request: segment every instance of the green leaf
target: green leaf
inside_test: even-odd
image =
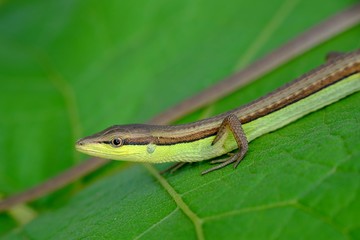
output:
[[[252,1],[144,1],[49,1],[6,1],[0,7],[0,77],[2,85],[0,99],[0,194],[4,196],[26,189],[74,165],[86,157],[75,152],[73,145],[77,138],[93,133],[113,124],[144,122],[163,110],[215,83],[309,28],[356,2],[339,0],[332,1],[278,0],[260,3]],[[305,238],[328,239],[360,239],[360,108],[360,94],[356,93],[334,104],[307,116],[281,129],[253,141],[246,157],[235,171],[231,166],[201,177],[200,172],[210,167],[207,162],[189,165],[175,173],[161,176],[155,170],[167,167],[136,164],[118,169],[120,162],[113,163],[106,171],[101,172],[69,189],[36,202],[33,206],[39,213],[38,217],[27,225],[15,228],[13,220],[7,214],[2,214],[0,233],[6,239],[100,239],[193,239],[197,238],[214,239],[284,239]],[[321,64],[328,51],[350,51],[359,47],[360,26],[358,26],[332,39],[270,73],[256,82],[181,120],[185,122],[217,114],[253,100]]]

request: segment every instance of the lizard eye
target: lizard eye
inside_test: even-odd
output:
[[[114,138],[111,142],[114,147],[118,147],[122,145],[122,141],[123,142],[121,138]]]

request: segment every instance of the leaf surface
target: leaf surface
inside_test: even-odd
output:
[[[0,77],[2,85],[0,99],[0,194],[7,195],[26,189],[85,159],[82,155],[76,153],[73,146],[76,139],[115,124],[143,122],[165,109],[213,84],[335,13],[351,5],[357,1],[283,1],[277,0],[260,4],[253,1],[131,1],[38,1],[16,1],[3,3],[0,9]],[[210,167],[207,162],[192,164],[175,173],[161,176],[155,170],[166,166],[131,165],[111,174],[101,175],[85,188],[79,184],[71,189],[79,192],[64,191],[65,196],[52,195],[46,200],[38,201],[34,208],[39,210],[39,216],[33,221],[8,233],[10,226],[16,225],[7,215],[1,216],[0,233],[7,239],[80,239],[84,238],[125,239],[284,239],[305,238],[328,239],[360,239],[360,108],[360,94],[357,93],[252,142],[247,156],[236,170],[229,167],[202,177],[199,173]],[[248,86],[181,120],[186,122],[214,115],[248,102],[269,92],[322,63],[326,53],[330,51],[349,51],[359,48],[360,27],[358,26],[336,37],[295,59]],[[121,162],[111,164],[116,169]]]

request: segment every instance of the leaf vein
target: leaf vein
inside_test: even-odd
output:
[[[261,48],[271,37],[280,24],[285,21],[285,19],[292,11],[295,7],[299,0],[291,0],[289,1],[285,1],[278,9],[278,10],[267,24],[260,33],[258,38],[255,40],[251,46],[246,49],[248,49],[240,60],[235,65],[234,71],[235,70],[237,70],[243,67],[248,64],[251,60]]]
[[[151,226],[148,228],[143,232],[133,239],[135,240],[139,239],[145,235],[145,234],[149,232],[164,221],[174,214],[179,208],[178,206],[177,208],[176,208],[171,212],[164,217],[159,221],[155,223]]]
[[[251,212],[256,212],[266,210],[283,207],[288,206],[290,206],[297,202],[295,201],[297,200],[289,200],[287,201],[279,202],[262,205],[249,207],[236,210],[223,213],[207,217],[206,217],[202,220],[206,221],[217,220],[223,218],[225,218],[231,216],[240,215]]]
[[[143,164],[143,165],[150,173],[156,180],[158,180],[161,185],[169,194],[173,199],[177,205],[189,219],[193,222],[196,232],[198,239],[202,240],[204,239],[203,226],[202,228],[203,223],[203,219],[202,219],[193,212],[188,205],[184,202],[182,198],[168,182],[165,178],[161,176],[159,172],[150,164]]]
[[[316,218],[320,220],[322,222],[334,229],[336,231],[343,235],[344,237],[349,238],[349,236],[346,231],[346,230],[337,225],[331,218],[327,217],[316,211],[312,208],[298,201],[297,203],[292,204],[293,207]]]

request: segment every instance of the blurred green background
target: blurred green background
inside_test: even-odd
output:
[[[111,125],[146,121],[167,108],[215,83],[332,15],[354,4],[355,0],[308,0],[238,1],[190,0],[85,1],[71,0],[50,1],[38,0],[34,1],[0,1],[0,196],[5,197],[40,183],[87,158],[74,150],[74,143],[78,138],[91,134]],[[247,158],[235,171],[230,167],[203,177],[198,173],[209,167],[208,163],[193,164],[165,178],[196,217],[191,220],[181,209],[148,169],[139,164],[127,165],[117,162],[83,180],[27,206],[38,215],[33,222],[23,226],[7,212],[0,215],[0,235],[5,239],[157,239],[161,238],[192,239],[203,236],[207,239],[227,238],[262,239],[292,239],[296,238],[337,239],[360,239],[360,111],[358,107],[360,97],[358,93],[251,143]],[[360,47],[360,25],[332,39],[279,68],[256,82],[182,120],[184,122],[214,115],[251,101],[315,67],[323,63],[325,54],[330,51],[350,51]]]

